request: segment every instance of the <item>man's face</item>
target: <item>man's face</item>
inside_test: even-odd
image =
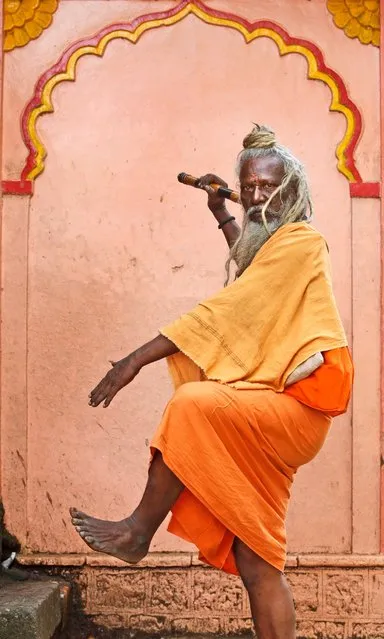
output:
[[[281,184],[284,176],[284,167],[282,162],[279,158],[272,156],[252,158],[243,162],[239,176],[240,182],[240,192],[241,200],[245,213],[248,214],[250,220],[258,223],[262,223],[261,211],[265,203],[278,186]],[[266,216],[267,222],[272,221],[278,222],[281,216],[282,206],[282,200],[279,193],[270,203],[266,212]]]

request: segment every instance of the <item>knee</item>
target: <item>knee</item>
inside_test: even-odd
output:
[[[261,584],[272,580],[281,579],[283,574],[276,568],[263,559],[244,543],[238,539],[235,539],[234,546],[233,548],[237,567],[244,585],[248,591]]]
[[[212,396],[209,387],[209,382],[187,382],[189,383],[182,384],[176,391],[171,401],[175,405],[180,409],[187,408],[193,404],[198,406],[201,408],[212,402],[210,400]]]

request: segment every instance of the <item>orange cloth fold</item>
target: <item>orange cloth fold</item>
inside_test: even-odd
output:
[[[353,380],[354,372],[351,358],[348,347],[338,348],[323,353],[324,360],[324,364],[307,378],[285,389],[284,393],[293,397],[302,403],[315,409],[324,412],[333,417],[341,414],[345,412],[349,402]]]

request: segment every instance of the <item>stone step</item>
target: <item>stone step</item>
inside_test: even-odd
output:
[[[51,639],[61,624],[62,616],[61,595],[59,582],[53,581],[28,581],[21,582],[9,582],[1,585],[0,592],[0,639]]]
[[[110,634],[106,631],[102,631],[102,634],[94,633],[81,634],[81,639],[126,639],[134,637],[141,637],[141,639],[249,639],[256,638],[254,635],[244,634],[240,636],[229,635],[198,635],[194,634],[184,635],[156,635],[156,637],[145,635],[134,635],[128,630],[124,631],[111,631]],[[80,636],[71,636],[71,639],[80,639]]]
[[[230,635],[230,637],[227,635],[200,635],[192,634],[186,635],[175,635],[156,635],[156,637],[149,637],[149,635],[145,635],[145,639],[252,639],[252,637],[257,638],[255,636],[248,634],[244,634],[240,636]],[[119,632],[116,634],[109,635],[115,639],[122,639],[135,636],[137,635],[133,635],[127,630],[126,633],[122,634]],[[108,639],[108,634],[101,634],[89,634],[85,639],[99,639],[103,638]],[[79,639],[76,637],[71,637],[71,639]]]

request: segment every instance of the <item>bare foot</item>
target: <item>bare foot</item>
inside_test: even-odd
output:
[[[73,524],[79,534],[91,549],[114,556],[128,563],[135,564],[139,562],[148,552],[150,540],[138,530],[134,521],[130,518],[117,522],[101,520],[91,517],[84,513],[74,508],[70,508],[70,512]]]

